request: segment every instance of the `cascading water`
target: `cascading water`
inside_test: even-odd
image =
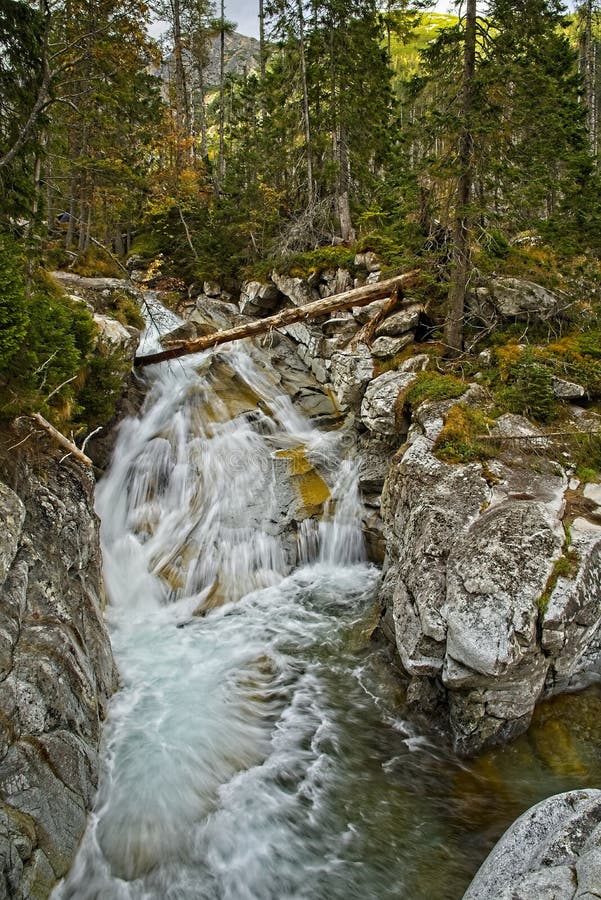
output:
[[[142,415],[122,423],[111,469],[98,489],[111,632],[123,687],[112,703],[105,739],[105,764],[95,810],[71,873],[53,894],[54,900],[328,900],[347,898],[455,900],[504,824],[530,803],[526,788],[491,822],[470,823],[464,806],[487,790],[485,780],[413,732],[399,716],[399,687],[382,652],[368,645],[378,612],[374,601],[379,572],[364,562],[357,474],[353,460],[345,457],[345,432],[319,432],[293,408],[273,373],[259,367],[256,350],[232,349],[154,368]],[[144,353],[154,348],[158,327],[169,329],[178,322],[150,299],[154,324],[146,331]]]

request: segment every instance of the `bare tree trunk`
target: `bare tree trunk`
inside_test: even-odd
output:
[[[264,81],[266,69],[266,53],[265,30],[265,21],[264,0],[259,0],[259,37],[260,45],[259,49],[260,55],[260,76],[262,81]]]
[[[182,168],[189,159],[190,117],[186,79],[183,57],[183,49],[181,25],[181,11],[180,0],[172,0],[171,4],[173,19],[174,52],[175,68],[176,130],[176,171],[180,172]]]
[[[199,100],[199,113],[200,123],[201,145],[201,156],[204,161],[208,156],[208,143],[207,122],[205,102],[206,96],[206,90],[204,78],[204,70],[203,61],[199,59],[197,65]]]
[[[301,74],[303,98],[303,123],[305,135],[307,178],[307,197],[308,205],[312,207],[314,196],[313,169],[313,154],[311,128],[307,77],[305,43],[305,28],[303,8],[303,0],[298,0],[299,36],[299,49],[301,69]]]
[[[582,71],[584,83],[584,93],[587,112],[587,127],[591,151],[595,158],[598,154],[598,113],[597,80],[597,44],[593,32],[594,0],[587,0],[584,11],[585,19],[582,53]]]
[[[220,74],[219,133],[219,182],[222,183],[225,177],[226,170],[225,149],[225,11],[224,0],[221,0],[220,35]]]
[[[346,243],[353,243],[356,239],[356,233],[353,226],[351,213],[349,196],[350,182],[350,163],[345,128],[340,124],[338,144],[339,169],[338,174],[338,188],[337,203],[339,215],[342,240]]]
[[[462,130],[460,138],[458,157],[459,174],[457,185],[454,227],[454,241],[451,278],[448,296],[448,309],[444,336],[448,355],[456,356],[461,353],[463,346],[463,336],[465,303],[471,263],[471,215],[469,207],[472,192],[473,176],[473,151],[472,118],[474,100],[476,49],[476,0],[467,0],[466,19],[464,41],[464,55],[462,97]]]

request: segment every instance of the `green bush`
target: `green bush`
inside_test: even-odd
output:
[[[510,364],[506,368],[503,380],[506,383],[495,392],[496,403],[500,408],[512,413],[524,415],[540,423],[548,423],[558,415],[559,405],[552,388],[552,375],[548,368],[536,359],[534,352],[530,348],[519,355],[516,361]]]
[[[15,242],[3,234],[0,238],[0,416],[6,418],[38,411],[60,423],[75,422],[95,427],[111,417],[122,386],[125,364],[119,356],[100,357],[93,352],[96,330],[93,318],[84,304],[72,300],[63,294],[42,270],[31,280],[28,296],[25,289],[24,261]]]
[[[79,409],[76,419],[78,423],[85,423],[88,429],[93,429],[109,421],[115,413],[116,407],[122,393],[124,378],[128,369],[123,360],[117,353],[107,356],[94,355],[89,358],[86,368],[84,385],[77,394],[77,401]]]

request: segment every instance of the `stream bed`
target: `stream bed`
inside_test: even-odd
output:
[[[389,650],[373,641],[380,573],[365,560],[356,466],[342,431],[318,431],[295,410],[266,363],[240,348],[187,358],[150,370],[148,396],[140,416],[122,423],[111,468],[97,489],[109,603],[107,616],[121,681],[105,730],[103,772],[95,810],[71,872],[53,893],[54,900],[283,900],[459,900],[490,847],[521,812],[550,794],[601,783],[601,751],[596,740],[601,711],[600,687],[542,704],[527,736],[469,762],[459,760],[405,712],[403,687],[390,664]],[[150,352],[157,337],[150,328],[143,352]]]

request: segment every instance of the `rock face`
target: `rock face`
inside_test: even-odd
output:
[[[442,698],[456,751],[468,755],[517,736],[528,728],[536,702],[544,695],[566,688],[579,673],[600,663],[594,650],[601,632],[601,536],[598,531],[583,532],[573,543],[578,562],[574,576],[553,577],[555,563],[567,552],[563,518],[568,478],[552,463],[545,465],[539,456],[534,467],[519,459],[457,465],[440,461],[432,448],[454,401],[423,404],[415,414],[407,449],[392,461],[381,498],[387,553],[382,598],[386,613],[384,630],[394,637],[402,665],[412,680],[410,696],[431,714],[433,697]],[[532,430],[526,420],[500,422],[499,429],[511,426],[512,432]],[[478,400],[473,389],[462,398],[464,403]],[[365,394],[372,405],[373,381]]]
[[[495,847],[478,872],[462,900],[565,900],[592,900],[599,897],[601,882],[601,790],[580,790],[557,795],[541,802],[521,816],[509,829]]]
[[[60,466],[51,460],[41,473],[25,462],[10,477],[14,490],[0,483],[0,504],[4,526],[0,542],[0,856],[0,899],[21,900],[47,897],[54,883],[67,871],[83,832],[97,782],[100,727],[109,697],[117,683],[108,636],[101,618],[103,592],[97,522],[92,506],[93,482],[92,475],[69,463]]]

